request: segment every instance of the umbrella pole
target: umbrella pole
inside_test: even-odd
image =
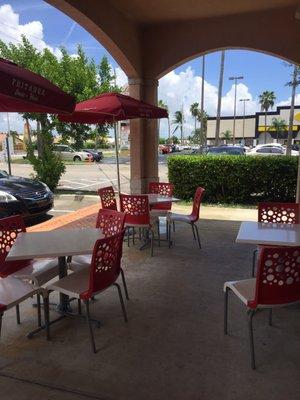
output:
[[[10,129],[10,125],[9,116],[7,112],[7,121],[8,131],[6,137],[6,150],[7,154],[8,172],[10,176],[11,174],[11,165],[10,152],[9,145]]]
[[[117,177],[118,189],[119,195],[121,192],[120,176],[119,163],[119,150],[118,143],[117,132],[116,123],[115,120],[113,124],[114,126],[114,131],[115,149],[116,156],[117,170]]]

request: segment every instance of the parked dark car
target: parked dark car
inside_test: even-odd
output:
[[[3,217],[16,214],[22,214],[24,219],[47,213],[53,206],[54,197],[47,185],[41,182],[21,177],[9,175],[4,171],[0,170],[0,217]]]
[[[83,150],[83,151],[91,155],[92,157],[92,161],[99,162],[103,159],[103,153],[100,151],[95,150],[91,149],[87,149]]]
[[[205,153],[205,154],[212,155],[245,155],[245,150],[243,147],[237,146],[229,146],[223,145],[225,146],[208,147]]]

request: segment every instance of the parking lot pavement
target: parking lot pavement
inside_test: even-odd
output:
[[[105,162],[101,163],[91,163],[66,165],[66,171],[60,180],[58,188],[60,189],[76,191],[95,191],[99,188],[111,185],[117,190],[117,172],[115,158],[105,159]],[[126,159],[120,165],[121,186],[123,192],[130,192],[130,162]],[[32,168],[30,164],[12,164],[12,174],[18,176],[30,177],[33,172]],[[159,174],[161,182],[167,180],[167,167],[165,161],[160,158],[159,167]],[[0,169],[7,170],[7,163],[0,163]]]

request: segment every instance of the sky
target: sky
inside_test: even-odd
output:
[[[21,35],[25,34],[34,45],[41,50],[46,47],[59,56],[59,47],[63,44],[71,54],[75,52],[78,44],[82,45],[88,57],[94,58],[97,63],[105,54],[109,58],[111,65],[116,71],[118,84],[125,85],[127,81],[127,77],[105,48],[84,29],[78,24],[60,11],[41,0],[0,0],[0,39],[6,42],[19,43]],[[289,105],[291,88],[285,85],[291,78],[292,69],[283,60],[258,52],[243,50],[232,50],[228,49],[225,58],[224,79],[221,115],[232,115],[234,106],[234,86],[228,78],[232,76],[244,76],[237,87],[237,99],[246,98],[250,99],[246,107],[246,114],[252,114],[259,110],[259,95],[266,90],[274,90],[276,97],[276,105]],[[189,135],[194,126],[194,124],[189,112],[190,105],[194,102],[200,102],[201,84],[201,58],[197,58],[180,66],[160,79],[159,84],[158,96],[168,105],[171,121],[175,111],[183,108],[185,119],[185,135]],[[206,55],[204,108],[210,116],[215,116],[216,112],[220,62],[220,51]],[[10,114],[11,128],[23,132],[23,122],[17,114]],[[0,113],[0,132],[7,130],[6,114]],[[160,136],[167,136],[167,121],[161,121]],[[237,101],[237,114],[243,114],[242,102]],[[296,103],[300,105],[300,94],[296,95]]]

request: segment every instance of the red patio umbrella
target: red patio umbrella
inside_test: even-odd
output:
[[[63,122],[95,124],[114,123],[115,144],[117,165],[118,185],[118,189],[120,193],[120,175],[119,170],[118,147],[115,122],[117,121],[138,118],[146,118],[150,119],[167,118],[168,114],[167,110],[135,99],[129,96],[116,93],[105,93],[77,104],[74,113],[70,115],[59,115],[59,120]]]
[[[11,62],[0,58],[0,112],[26,112],[49,113],[57,114],[58,113],[72,113],[75,107],[75,98],[66,93],[46,79],[41,76]]]
[[[0,112],[26,112],[49,113],[57,114],[58,113],[72,113],[75,107],[75,98],[66,93],[46,79],[41,76],[18,65],[10,61],[0,58]],[[8,136],[6,140],[9,174],[11,174],[9,147]],[[8,116],[8,135],[10,131]]]

